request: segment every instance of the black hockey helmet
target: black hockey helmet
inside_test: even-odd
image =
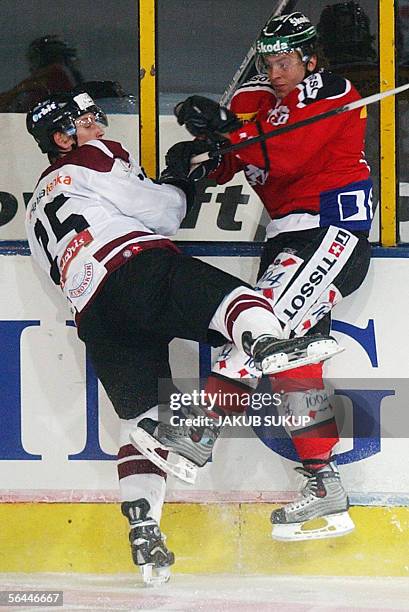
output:
[[[316,29],[308,18],[300,12],[293,13],[271,18],[261,32],[256,42],[256,51],[257,55],[256,62],[257,69],[261,72],[265,71],[263,56],[268,55],[275,55],[289,53],[294,51],[298,52],[303,62],[306,63],[314,52],[317,35]]]
[[[374,61],[378,55],[372,45],[375,38],[370,31],[370,20],[357,1],[353,1],[341,2],[325,7],[321,14],[317,29],[320,42],[326,56],[330,61],[332,65],[360,61]]]
[[[52,135],[57,132],[62,132],[74,137],[76,137],[76,130],[75,119],[87,113],[93,113],[97,122],[107,126],[108,120],[106,115],[101,109],[86,92],[68,92],[53,95],[38,104],[27,113],[26,122],[26,126],[28,131],[35,139],[43,153],[53,154],[58,153],[58,148],[53,139]]]
[[[76,49],[68,44],[57,35],[47,35],[33,40],[29,45],[26,56],[31,68],[33,71],[44,67],[56,62],[63,62],[69,64],[78,60]]]

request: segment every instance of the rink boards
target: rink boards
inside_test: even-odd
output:
[[[34,267],[25,247],[21,247],[22,255],[0,256],[0,276],[2,280],[0,303],[0,331],[3,349],[0,355],[0,387],[2,391],[2,424],[0,458],[10,469],[2,470],[0,481],[4,501],[16,495],[22,501],[112,501],[117,498],[116,487],[117,418],[87,359],[83,345],[77,338],[70,311],[63,298]],[[409,309],[409,286],[405,283],[409,259],[374,257],[365,284],[357,294],[334,308],[334,334],[347,350],[329,362],[326,370],[328,381],[335,381],[356,410],[356,392],[366,392],[375,423],[370,437],[364,437],[355,421],[348,431],[342,427],[338,453],[346,485],[358,504],[407,504],[409,499],[409,476],[402,461],[406,454],[409,425],[404,382],[407,377],[407,313]],[[281,437],[267,440],[263,432],[252,423],[225,433],[215,451],[213,461],[200,471],[196,486],[190,487],[173,480],[169,484],[169,501],[278,501],[288,498],[296,486],[292,470],[291,444]],[[199,350],[197,343],[177,340],[171,344],[171,361],[174,378],[183,385],[186,378],[195,379],[211,365],[206,346]],[[207,261],[250,280],[254,278],[256,257],[207,257]],[[376,431],[377,422],[384,431]],[[345,438],[345,431],[354,435]]]
[[[211,463],[202,470],[193,488],[169,478],[163,525],[179,561],[175,569],[180,572],[282,573],[354,575],[408,575],[407,550],[409,542],[409,486],[407,464],[407,398],[400,390],[401,381],[407,377],[407,314],[409,310],[408,259],[404,257],[386,257],[383,249],[375,249],[369,274],[359,294],[337,306],[334,313],[334,333],[347,350],[328,364],[327,377],[345,380],[344,392],[351,397],[365,386],[372,391],[374,413],[382,420],[392,414],[401,425],[399,433],[363,439],[358,435],[341,440],[338,451],[342,475],[355,507],[351,513],[359,529],[341,539],[286,545],[271,542],[269,518],[273,503],[292,499],[298,485],[292,469],[291,446],[282,442],[268,446],[256,431],[247,431],[245,437],[234,435],[221,439]],[[125,525],[116,503],[118,499],[115,461],[117,424],[111,405],[95,379],[81,344],[77,339],[69,311],[62,297],[36,273],[25,245],[18,246],[18,256],[8,247],[0,258],[0,275],[3,289],[0,299],[0,332],[2,340],[0,386],[2,390],[1,473],[2,504],[0,508],[2,525],[0,564],[2,571],[65,571],[104,572],[131,571]],[[190,342],[175,341],[172,346],[172,367],[176,378],[195,376],[209,366],[206,348]],[[209,262],[252,281],[257,264],[255,257],[239,257],[233,248],[233,257],[206,257]]]

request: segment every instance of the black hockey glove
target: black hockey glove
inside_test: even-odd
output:
[[[170,172],[174,177],[187,179],[193,181],[200,180],[207,177],[209,173],[217,168],[221,160],[221,156],[214,157],[193,167],[191,165],[191,158],[199,154],[217,150],[223,142],[229,142],[224,140],[217,143],[201,140],[194,140],[192,141],[183,141],[176,144],[171,147],[166,154],[165,159],[167,168],[162,172]]]
[[[218,143],[195,140],[192,141],[184,141],[177,143],[170,148],[165,156],[166,166],[159,178],[160,182],[174,185],[184,190],[186,195],[188,210],[193,203],[195,192],[195,182],[207,177],[210,172],[217,168],[221,160],[221,156],[215,157],[199,164],[195,167],[191,167],[191,157],[205,152],[217,150],[224,141]]]
[[[225,107],[208,98],[194,95],[189,97],[184,101],[177,104],[174,109],[174,113],[180,125],[185,125],[187,130],[194,136],[210,136],[214,134],[222,134],[231,132],[241,127],[242,123],[234,113]]]

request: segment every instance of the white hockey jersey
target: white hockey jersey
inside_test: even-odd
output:
[[[142,169],[119,143],[105,140],[93,140],[54,162],[42,175],[27,206],[26,229],[31,253],[34,259],[61,289],[78,314],[84,309],[102,285],[109,274],[145,249],[155,247],[178,249],[166,236],[175,235],[186,213],[186,199],[183,190],[170,185],[158,184],[146,177]]]

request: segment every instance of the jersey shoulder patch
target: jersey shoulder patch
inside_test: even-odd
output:
[[[253,88],[266,86],[270,89],[272,89],[267,74],[263,74],[259,73],[254,76],[240,85],[236,92],[237,94],[241,89],[249,87]]]
[[[298,102],[297,107],[301,108],[320,100],[329,100],[341,98],[346,95],[351,91],[352,85],[350,81],[344,78],[325,70],[321,70],[308,76],[297,86],[298,92]]]
[[[274,95],[274,91],[270,83],[267,75],[262,74],[258,74],[253,77],[247,81],[241,84],[234,94],[232,100],[240,96],[244,93],[253,93],[262,91],[268,92]]]
[[[232,98],[230,106],[231,110],[237,114],[240,119],[247,121],[253,119],[262,105],[264,104],[266,99],[275,100],[273,89],[270,84],[267,75],[258,74],[241,85],[237,90]]]

